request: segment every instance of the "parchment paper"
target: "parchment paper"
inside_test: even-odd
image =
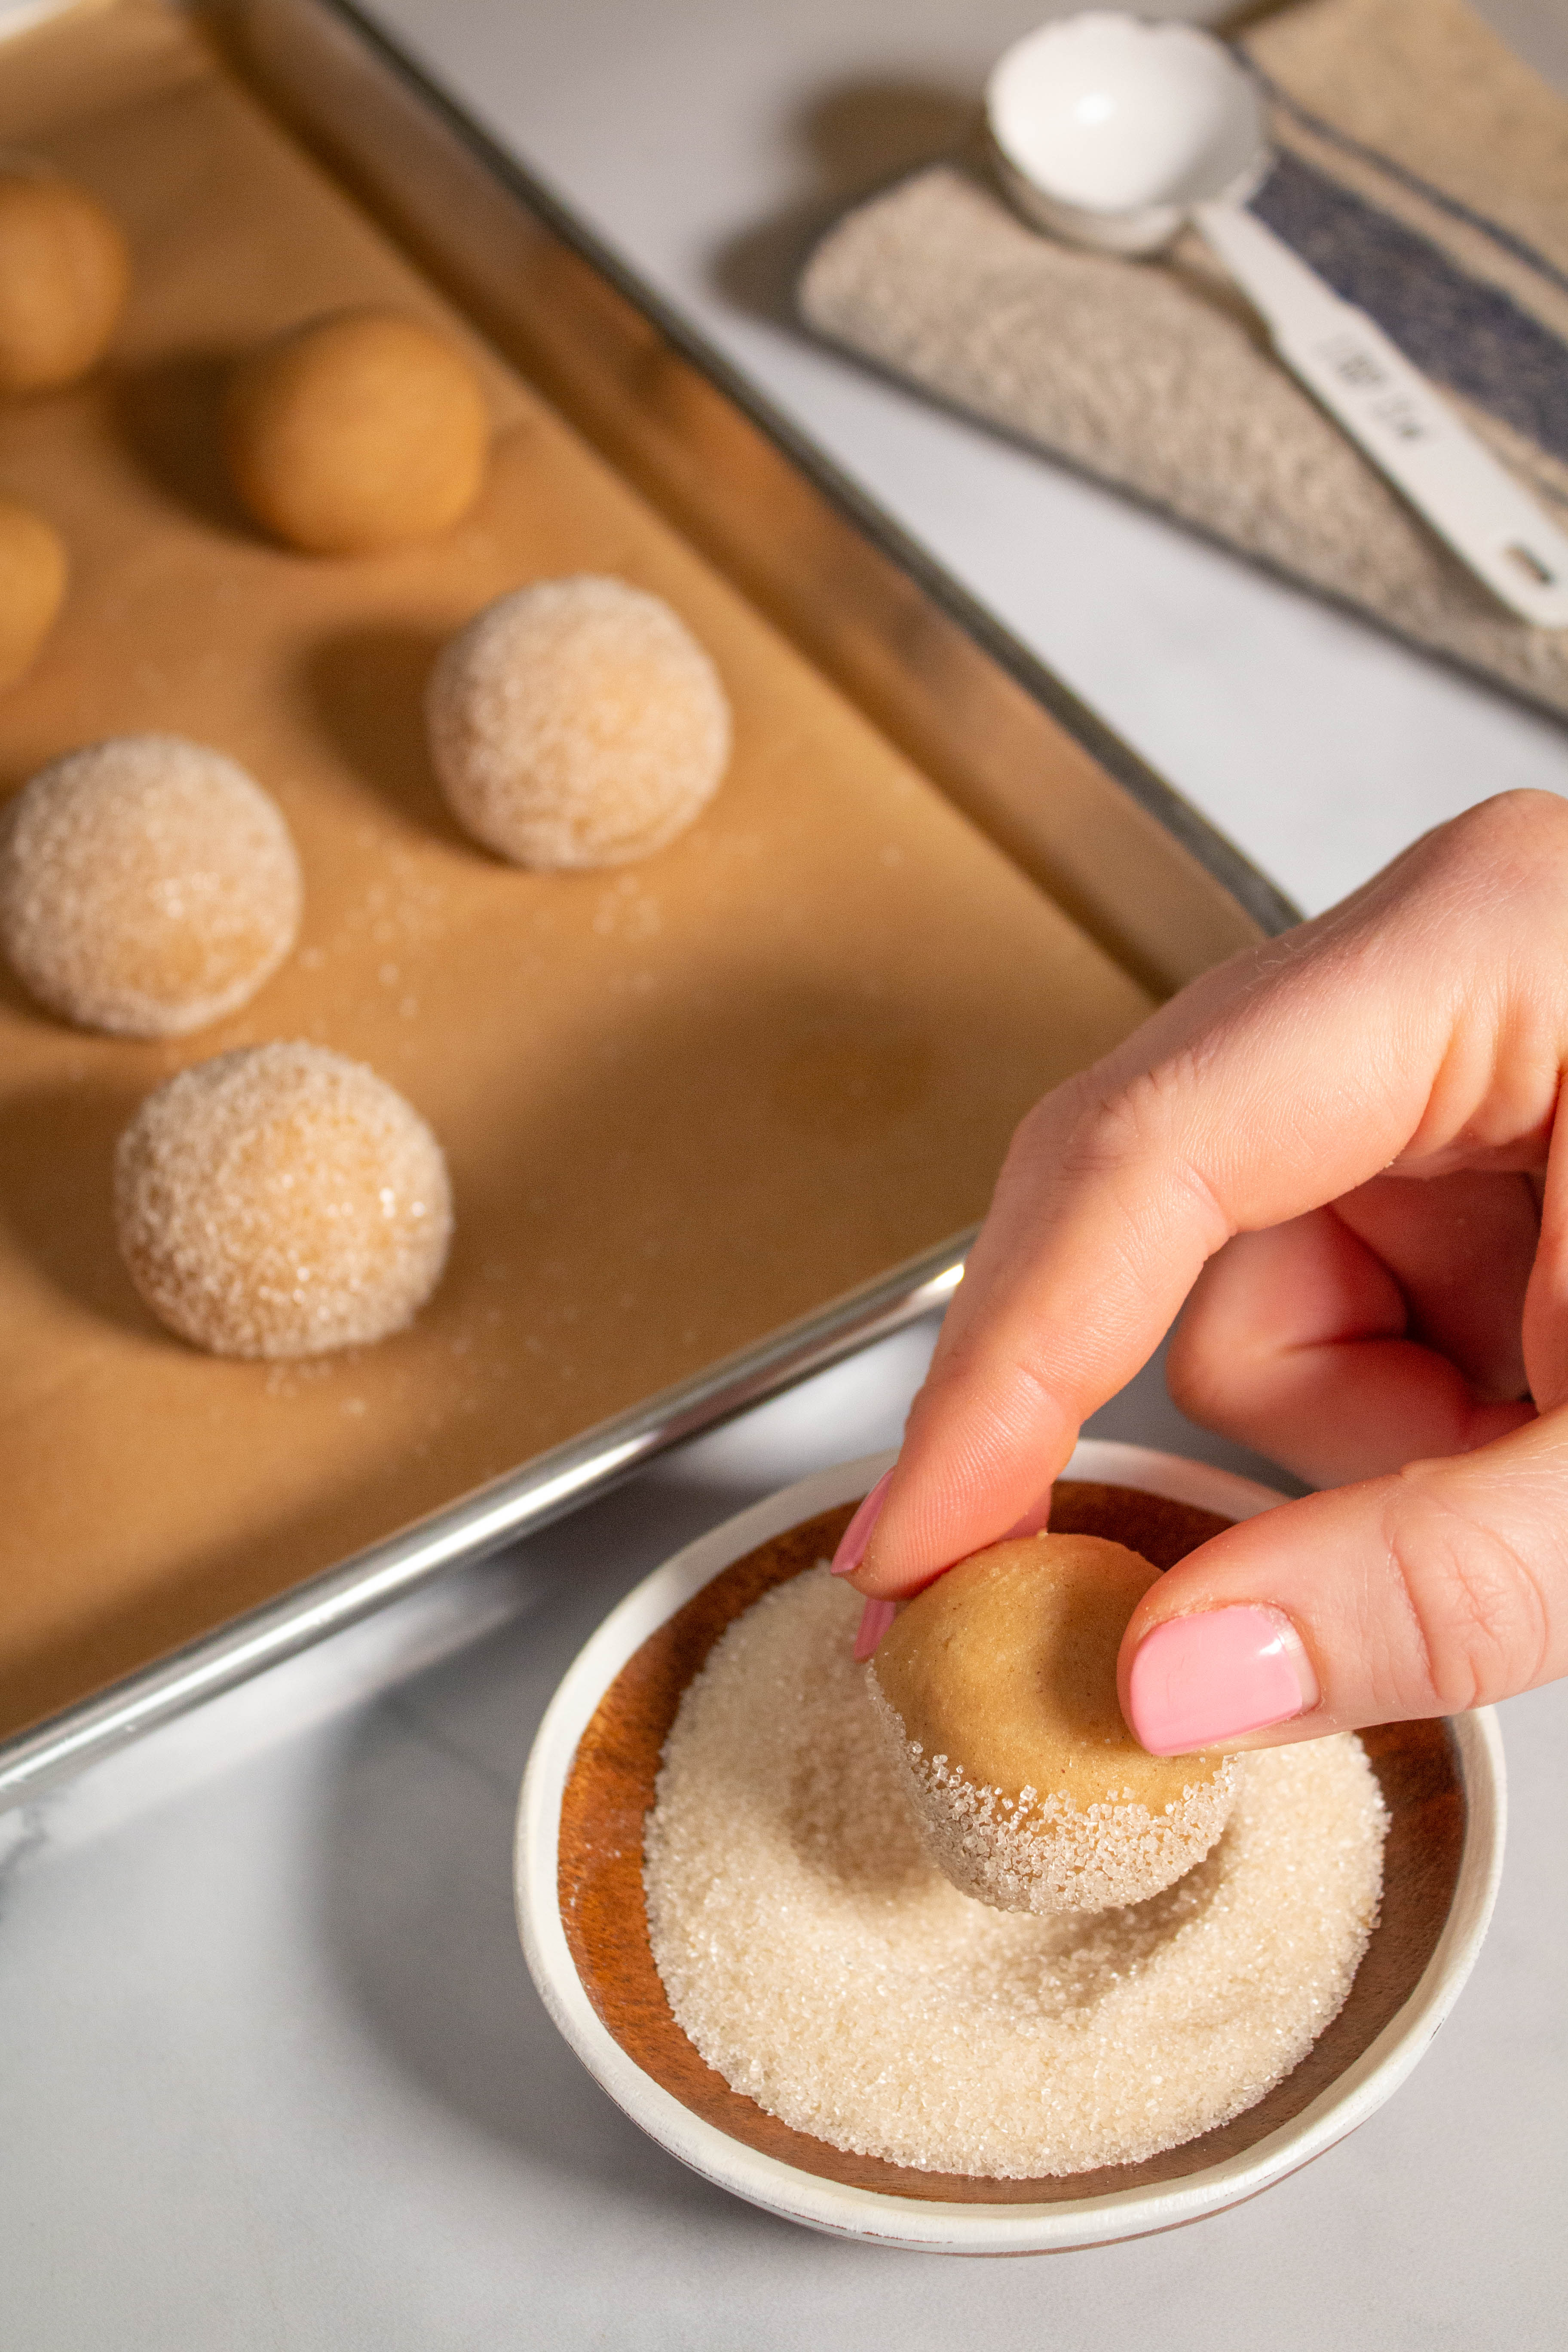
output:
[[[453,317],[391,247],[171,13],[136,0],[6,45],[0,138],[51,155],[114,206],[134,244],[136,292],[110,365],[87,387],[0,410],[0,490],[37,505],[68,535],[75,572],[66,615],[31,677],[0,703],[0,776],[10,788],[68,747],[149,728],[209,740],[241,760],[280,803],[300,845],[309,894],[300,950],[243,1014],[173,1046],[96,1038],[57,1024],[0,975],[0,1735],[16,1730],[927,1245],[981,1214],[1012,1125],[1037,1092],[1109,1045],[1148,1009],[1144,996]],[[444,1286],[413,1330],[374,1349],[274,1368],[205,1359],[166,1333],[141,1306],[117,1259],[109,1215],[111,1148],[140,1097],[180,1066],[249,1041],[310,1036],[373,1064],[432,1121],[452,1165],[458,1231]],[[585,570],[616,573],[668,596],[716,656],[737,714],[734,769],[709,814],[680,844],[638,867],[568,880],[510,870],[467,842],[447,816],[426,765],[419,702],[433,651],[483,603],[528,579]],[[231,502],[214,453],[212,404],[223,362],[260,335],[327,307],[381,302],[439,321],[477,351],[495,407],[496,462],[479,509],[442,542],[373,560],[312,560],[262,543]]]

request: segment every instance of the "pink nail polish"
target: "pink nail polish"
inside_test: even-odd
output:
[[[857,1662],[865,1662],[870,1659],[897,1615],[897,1605],[890,1601],[873,1599],[866,1602],[854,1646],[853,1655]]]
[[[1317,1677],[1294,1627],[1283,1612],[1258,1604],[1221,1608],[1166,1621],[1146,1635],[1135,1653],[1130,1676],[1128,1706],[1131,1728],[1143,1748],[1153,1755],[1179,1755],[1291,1719],[1319,1704]]]
[[[845,1531],[831,1563],[831,1573],[838,1578],[852,1575],[862,1563],[893,1472],[889,1470],[882,1475],[860,1503]]]

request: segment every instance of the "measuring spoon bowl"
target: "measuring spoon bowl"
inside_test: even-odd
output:
[[[1263,101],[1252,80],[1213,37],[1182,24],[1148,24],[1119,12],[1094,11],[1041,27],[1012,46],[994,67],[986,89],[987,119],[995,155],[1009,193],[1026,216],[1070,242],[1124,254],[1155,253],[1174,237],[1194,205],[1213,200],[1246,201],[1268,170],[1268,147]]]

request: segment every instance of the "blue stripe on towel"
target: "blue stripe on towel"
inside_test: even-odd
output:
[[[1568,346],[1502,290],[1468,275],[1431,241],[1368,204],[1291,152],[1281,151],[1250,208],[1310,263],[1343,299],[1363,309],[1426,374],[1479,405],[1560,459],[1568,460]]]
[[[1266,75],[1251,58],[1243,57],[1242,62],[1273,105],[1328,143],[1372,166],[1452,218],[1478,231],[1563,291],[1568,291],[1568,274],[1521,236],[1426,179],[1382,152],[1352,138],[1337,125],[1306,108]]]

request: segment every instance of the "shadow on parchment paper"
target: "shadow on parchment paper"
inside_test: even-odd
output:
[[[806,102],[788,128],[809,190],[788,207],[725,242],[710,259],[709,278],[714,290],[744,312],[793,326],[798,324],[794,288],[809,252],[835,219],[860,197],[924,164],[955,154],[978,152],[984,129],[979,96],[940,85],[911,80],[901,82],[850,82],[818,92]]]
[[[455,1656],[426,1669],[376,1702],[347,1735],[324,1792],[315,1869],[322,1942],[344,1993],[371,2037],[396,2068],[473,2130],[533,2164],[676,2219],[723,2218],[729,2226],[797,2233],[710,2187],[646,2137],[599,2088],[552,2025],[525,1969],[512,1908],[512,1843],[518,1787],[538,1723],[563,1673],[609,1609],[642,1575],[726,1513],[710,1491],[661,1492],[653,1526],[645,1493],[634,1487],[589,1507],[565,1530],[547,1530],[518,1555],[519,1616]],[[604,1566],[583,1573],[586,1535]]]
[[[120,1256],[113,1230],[112,1179],[114,1146],[147,1090],[146,1085],[83,1080],[79,1085],[32,1089],[0,1106],[0,1217],[38,1271],[78,1306],[162,1345],[177,1345],[139,1298]]]
[[[256,542],[261,538],[230,486],[222,455],[219,422],[223,386],[235,354],[205,349],[172,354],[115,373],[110,396],[129,450],[159,490],[202,523],[228,536]]]
[[[489,1107],[489,1125],[450,1155],[458,1223],[446,1276],[413,1331],[384,1345],[416,1351],[432,1374],[430,1418],[411,1444],[355,1462],[312,1494],[309,1507],[258,1516],[243,1539],[209,1540],[165,1561],[155,1587],[105,1599],[100,1615],[0,1673],[0,1718],[32,1720],[80,1694],[85,1650],[101,1684],[273,1595],[969,1223],[981,1213],[1006,1136],[931,1127],[945,1058],[959,1051],[917,1007],[735,976],[674,1004],[629,1003],[614,1032],[563,1064],[547,1094]],[[112,1146],[146,1084],[115,1092],[88,1082],[12,1106],[0,1128],[0,1212],[39,1271],[92,1312],[133,1328],[159,1348],[180,1347],[143,1308],[120,1263],[110,1217]],[[284,1390],[309,1383],[330,1412],[355,1382],[357,1350],[285,1371]],[[256,1412],[279,1367],[215,1364],[211,1393]],[[802,1134],[799,1160],[758,1175],[758,1132],[775,1136],[779,1123]],[[921,1225],[867,1174],[902,1165],[916,1179]],[[809,1286],[790,1238],[804,1223],[823,1236]],[[1020,1036],[993,1028],[996,1051],[1018,1058],[1035,1044],[1026,1007]],[[693,1197],[726,1202],[724,1218],[697,1230],[689,1212]],[[689,1297],[700,1286],[709,1304],[687,1329]],[[657,1187],[629,1180],[651,1162],[663,1171]]]
[[[27,992],[4,954],[0,951],[0,1007],[41,1024],[54,1031],[79,1034],[74,1025],[42,1004]],[[26,780],[19,777],[16,780],[18,786]],[[5,804],[0,802],[0,814]]]
[[[430,670],[446,639],[442,633],[404,626],[378,625],[355,628],[327,638],[313,649],[303,664],[303,687],[318,724],[361,781],[425,832],[487,860],[489,855],[458,826],[437,782],[428,753],[424,698]]]

